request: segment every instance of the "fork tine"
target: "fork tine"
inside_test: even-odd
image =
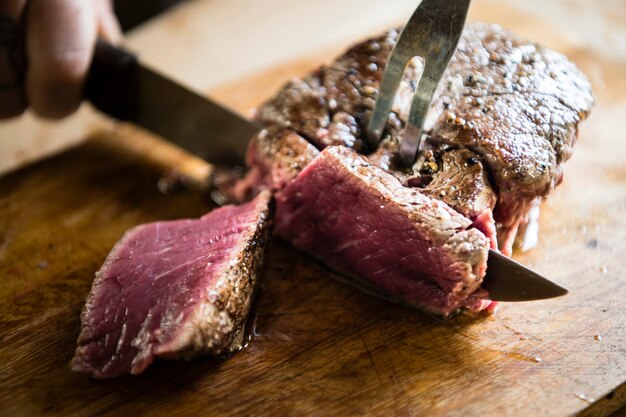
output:
[[[393,102],[404,72],[407,63],[400,54],[395,53],[396,44],[385,69],[382,80],[378,96],[375,103],[375,107],[370,119],[367,129],[367,142],[373,150],[378,146],[386,123],[392,108]]]
[[[404,136],[400,149],[399,162],[405,166],[410,166],[415,160],[419,146],[424,120],[439,81],[458,43],[468,11],[470,0],[423,0],[415,11],[402,31],[391,54],[383,76],[380,89],[370,121],[367,128],[367,136],[369,144],[373,149],[377,147],[393,104],[394,97],[407,64],[413,58],[420,55],[424,60],[424,70],[413,98]]]

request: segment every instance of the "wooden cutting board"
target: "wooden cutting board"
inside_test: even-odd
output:
[[[198,163],[129,127],[101,132],[82,145],[0,179],[0,416],[132,415],[314,415],[531,416],[606,415],[626,404],[626,168],[623,135],[626,112],[626,64],[598,50],[573,47],[553,33],[545,38],[579,64],[593,80],[598,102],[591,118],[582,125],[575,154],[566,167],[565,181],[542,207],[540,242],[536,249],[516,257],[539,272],[569,287],[572,292],[564,298],[530,303],[503,304],[495,316],[475,319],[461,317],[444,323],[416,311],[373,298],[333,280],[328,272],[280,241],[272,242],[250,326],[250,341],[245,349],[227,360],[199,359],[188,363],[159,361],[142,376],[95,382],[68,369],[79,330],[79,314],[95,273],[115,241],[132,225],[155,220],[199,216],[213,207],[209,198],[191,190],[178,190],[164,196],[156,187],[164,166],[197,169]],[[243,112],[258,104],[288,78],[302,73],[329,57],[325,56],[295,61],[212,91],[212,95]],[[532,20],[526,27],[529,35],[542,25]]]

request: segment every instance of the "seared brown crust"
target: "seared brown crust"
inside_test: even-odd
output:
[[[268,188],[274,191],[281,189],[291,180],[312,160],[316,157],[319,151],[305,139],[294,131],[290,129],[277,126],[273,126],[262,130],[253,137],[248,147],[246,163],[251,168],[246,177],[238,182],[230,189],[225,190],[225,194],[233,201],[247,201],[263,189]]]
[[[273,178],[272,184],[272,188],[277,189],[282,188],[288,181],[292,179],[319,153],[317,149],[294,131],[289,129],[270,129],[262,129],[254,138],[250,146],[256,147],[254,154],[266,160],[268,165],[271,165]]]
[[[422,143],[422,148],[431,151],[432,162],[451,149],[464,148],[474,152],[488,173],[478,185],[482,190],[468,191],[472,195],[494,188],[497,198],[494,215],[499,225],[499,236],[503,242],[512,242],[519,223],[540,197],[545,197],[562,179],[562,165],[571,155],[579,124],[589,113],[594,101],[589,80],[562,55],[537,45],[495,25],[471,23],[466,26],[458,48],[438,88],[425,126],[430,136]],[[295,130],[320,149],[333,144],[342,144],[366,153],[374,151],[366,149],[361,137],[373,109],[384,67],[399,34],[395,29],[383,35],[356,45],[328,66],[319,69],[302,80],[293,81],[260,109],[259,120],[267,125],[287,127]],[[402,137],[411,97],[421,72],[421,62],[414,59],[405,72],[379,148],[370,157],[370,161],[388,170],[399,179],[406,181],[411,178],[422,187],[428,183],[427,178],[415,179],[421,176],[424,160],[419,161],[411,172],[401,172],[394,166],[392,157]]]
[[[532,43],[497,26],[474,24],[466,31],[440,85],[432,110],[439,115],[431,131],[436,138],[448,143],[469,148],[480,154],[488,164],[497,188],[499,199],[494,215],[497,221],[509,226],[518,221],[519,213],[526,214],[537,196],[546,196],[561,179],[563,163],[571,156],[578,125],[590,112],[593,102],[590,83],[578,69],[562,55]]]
[[[234,324],[234,332],[217,334],[220,338],[220,352],[210,352],[221,354],[239,349],[237,336],[242,332],[249,313],[257,282],[261,275],[264,262],[264,256],[269,238],[271,227],[271,205],[269,201],[272,197],[267,193],[268,206],[260,215],[253,235],[245,243],[243,250],[239,252],[237,258],[231,261],[231,266],[222,279],[225,284],[215,286],[215,290],[209,293],[209,300],[219,309],[229,314]]]
[[[442,166],[433,177],[432,181],[424,188],[422,192],[444,202],[460,213],[470,218],[474,218],[484,212],[493,210],[496,202],[496,196],[489,184],[486,171],[476,154],[466,149],[459,149],[443,153],[441,162]]]
[[[270,192],[265,192],[264,198],[267,202],[266,209],[260,213],[253,233],[250,239],[246,240],[243,249],[237,253],[237,257],[231,261],[231,267],[223,278],[224,285],[217,285],[218,291],[214,291],[209,294],[210,301],[228,313],[239,322],[246,319],[249,306],[249,302],[255,288],[256,282],[261,273],[264,262],[264,252],[268,242],[271,225],[271,196]]]
[[[330,121],[325,91],[316,73],[302,79],[294,79],[282,88],[272,101],[259,109],[257,117],[267,125],[291,129],[309,140],[313,140],[320,136],[321,131],[328,128]]]

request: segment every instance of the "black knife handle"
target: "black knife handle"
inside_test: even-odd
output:
[[[137,111],[136,97],[138,61],[136,56],[129,52],[111,45],[99,39],[97,43],[85,86],[85,97],[99,110],[117,119],[125,121],[134,119]]]

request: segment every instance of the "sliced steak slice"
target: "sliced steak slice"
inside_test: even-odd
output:
[[[156,222],[139,226],[128,231],[115,246],[98,272],[81,316],[82,327],[72,368],[98,378],[105,378],[127,373],[140,374],[157,358],[190,358],[202,353],[220,355],[237,348],[238,340],[248,314],[256,282],[261,269],[264,249],[269,233],[270,195],[265,191],[251,202],[240,206],[228,206],[217,209],[199,219]]]
[[[334,269],[396,300],[445,316],[464,306],[477,309],[485,308],[488,304],[480,301],[480,297],[487,294],[479,288],[485,273],[490,240],[477,229],[471,228],[472,222],[442,202],[422,194],[416,189],[405,187],[393,176],[368,162],[366,158],[345,147],[328,147],[276,195],[276,233]]]

